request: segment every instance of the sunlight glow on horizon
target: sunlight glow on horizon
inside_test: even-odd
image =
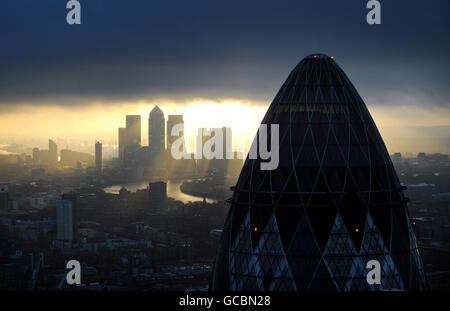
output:
[[[41,145],[36,147],[44,147],[49,138],[64,142],[59,145],[60,150],[69,147],[76,141],[83,141],[89,145],[97,140],[103,141],[104,147],[116,148],[118,143],[117,133],[119,127],[125,127],[125,119],[127,114],[141,114],[141,145],[148,146],[148,117],[151,110],[157,105],[164,111],[166,122],[169,114],[182,114],[185,125],[186,146],[188,151],[192,151],[196,148],[194,140],[198,128],[217,128],[225,126],[232,128],[233,144],[233,150],[246,153],[270,104],[259,103],[240,99],[226,99],[218,100],[197,98],[185,101],[174,101],[162,99],[148,101],[120,102],[109,104],[98,102],[83,106],[27,106],[23,105],[18,109],[5,114],[0,114],[0,143],[6,143],[35,140],[41,141]],[[450,126],[450,110],[446,108],[438,108],[430,109],[414,106],[369,106],[369,110],[386,143],[390,152],[403,151],[416,151],[424,141],[414,141],[413,136],[408,142],[398,136],[395,130],[385,128],[424,126]]]

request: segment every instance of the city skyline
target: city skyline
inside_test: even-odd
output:
[[[184,116],[186,145],[189,151],[195,150],[195,138],[198,128],[214,128],[224,126],[231,127],[235,133],[239,133],[234,141],[233,148],[243,152],[247,152],[265,111],[265,107],[254,107],[244,104],[229,102],[222,104],[210,104],[204,103],[194,104],[185,108],[173,108],[174,106],[164,106],[164,102],[160,106],[164,113],[165,117],[172,114],[179,114]],[[159,104],[151,105],[142,104],[140,110],[125,109],[121,111],[113,118],[114,122],[106,118],[103,122],[108,128],[104,130],[94,128],[92,133],[88,122],[83,129],[86,133],[82,135],[72,134],[66,135],[60,130],[55,136],[50,129],[42,131],[42,135],[34,136],[37,131],[29,131],[22,137],[7,136],[4,132],[0,134],[0,146],[14,143],[24,144],[29,147],[43,147],[47,144],[49,137],[58,142],[59,147],[72,149],[76,151],[88,151],[78,149],[81,144],[88,142],[103,141],[104,147],[116,150],[118,146],[117,128],[125,125],[124,116],[138,113],[141,117],[141,145],[148,145],[148,130],[146,121],[151,110]],[[378,112],[368,108],[377,123],[390,153],[396,152],[417,154],[418,152],[437,153],[450,153],[450,125],[436,126],[417,126],[404,124],[396,125],[394,121],[390,122],[386,125],[377,118]],[[61,123],[69,124],[68,128],[73,128],[70,120],[66,120],[63,114],[56,118],[52,117],[53,121],[59,119]],[[200,111],[204,112],[206,107],[206,113],[203,120],[198,120],[197,116]],[[98,115],[93,116],[93,120],[98,120],[102,115],[102,111],[97,111]],[[238,118],[223,119],[224,113]],[[94,154],[96,150],[92,147],[90,153]],[[13,120],[16,124],[21,118]],[[1,150],[0,154],[8,154]],[[109,151],[108,156],[113,156]],[[28,122],[27,118],[22,122]]]

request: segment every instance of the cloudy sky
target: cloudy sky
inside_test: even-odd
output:
[[[66,20],[66,0],[2,0],[0,14],[0,129],[7,133],[11,124],[35,115],[53,112],[53,117],[73,113],[90,124],[86,113],[105,106],[127,112],[143,105],[172,103],[181,107],[199,99],[220,104],[225,100],[231,99],[240,104],[266,108],[293,67],[306,55],[319,52],[334,56],[365,100],[379,126],[450,126],[450,91],[448,85],[450,70],[450,2],[446,0],[413,0],[381,1],[381,25],[367,25],[366,20],[366,0],[333,1],[329,0],[216,0],[212,1],[202,0],[80,0],[82,25],[67,25]]]

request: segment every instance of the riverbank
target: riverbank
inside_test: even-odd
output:
[[[231,197],[233,193],[230,189],[230,187],[222,184],[213,184],[208,180],[194,181],[184,181],[180,186],[180,191],[186,194],[195,196],[212,198],[221,201],[225,200]]]
[[[185,193],[180,189],[183,182],[190,181],[192,180],[184,180],[169,180],[165,181],[167,184],[167,196],[184,203],[199,201],[203,201],[203,195],[198,195],[190,193]],[[115,194],[119,194],[120,189],[123,187],[131,192],[135,192],[139,190],[143,190],[147,189],[149,183],[142,181],[143,182],[138,182],[115,184],[102,188],[105,193]],[[207,203],[217,203],[218,199],[206,195],[206,199]]]

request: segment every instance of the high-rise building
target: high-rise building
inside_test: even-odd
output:
[[[154,212],[158,211],[162,211],[164,210],[166,206],[167,196],[167,184],[163,181],[159,182],[149,183],[148,191],[149,205],[150,209]]]
[[[148,136],[150,152],[153,154],[161,154],[165,149],[165,120],[163,111],[156,105],[152,110],[149,115],[148,124]]]
[[[49,165],[56,165],[58,162],[58,152],[57,145],[53,140],[49,139],[49,149],[48,153],[49,155],[48,159],[49,161]]]
[[[402,162],[402,157],[401,153],[397,152],[396,154],[395,152],[392,156],[392,160],[394,164],[401,164]]]
[[[383,141],[365,104],[348,78],[332,58],[322,54],[305,57],[292,71],[271,104],[262,122],[268,126],[279,123],[279,166],[273,170],[260,170],[260,164],[266,160],[247,158],[234,191],[214,269],[211,289],[216,290],[324,290],[328,291],[365,290],[419,290],[426,287],[422,262],[408,213],[404,193]],[[381,284],[368,284],[366,264],[375,259],[380,263]]]
[[[126,118],[126,145],[140,145],[141,141],[141,116],[139,115],[127,115]]]
[[[168,115],[167,124],[167,149],[170,153],[171,147],[174,141],[179,138],[179,137],[184,136],[184,124],[183,115]],[[176,124],[182,124],[182,130],[179,134],[179,136],[173,136],[171,135],[172,129]],[[183,139],[183,143],[185,143],[184,137]]]
[[[6,210],[8,209],[9,195],[8,187],[7,185],[4,185],[0,186],[0,210]]]
[[[78,197],[77,193],[73,191],[69,191],[71,192],[66,192],[62,194],[61,199],[62,200],[70,201],[72,204],[72,220],[73,224],[75,219],[76,221],[78,214],[79,216],[79,210],[77,209],[77,205]]]
[[[77,209],[77,193],[73,191],[69,192],[67,192],[62,194],[61,198],[62,200],[66,200],[72,202],[72,209],[75,210]]]
[[[120,161],[123,161],[125,152],[126,142],[127,144],[126,132],[126,128],[119,128],[118,131],[118,146],[119,144],[118,151],[118,157]]]
[[[40,164],[40,152],[38,148],[33,148],[32,153],[33,160],[33,164],[36,165]]]
[[[100,171],[102,170],[102,145],[100,142],[96,142],[95,147],[95,165],[97,170]]]
[[[73,209],[73,203],[68,200],[56,200],[56,211],[57,217],[56,215],[57,229],[57,240],[61,242],[71,242],[73,239],[73,219],[72,215]]]

